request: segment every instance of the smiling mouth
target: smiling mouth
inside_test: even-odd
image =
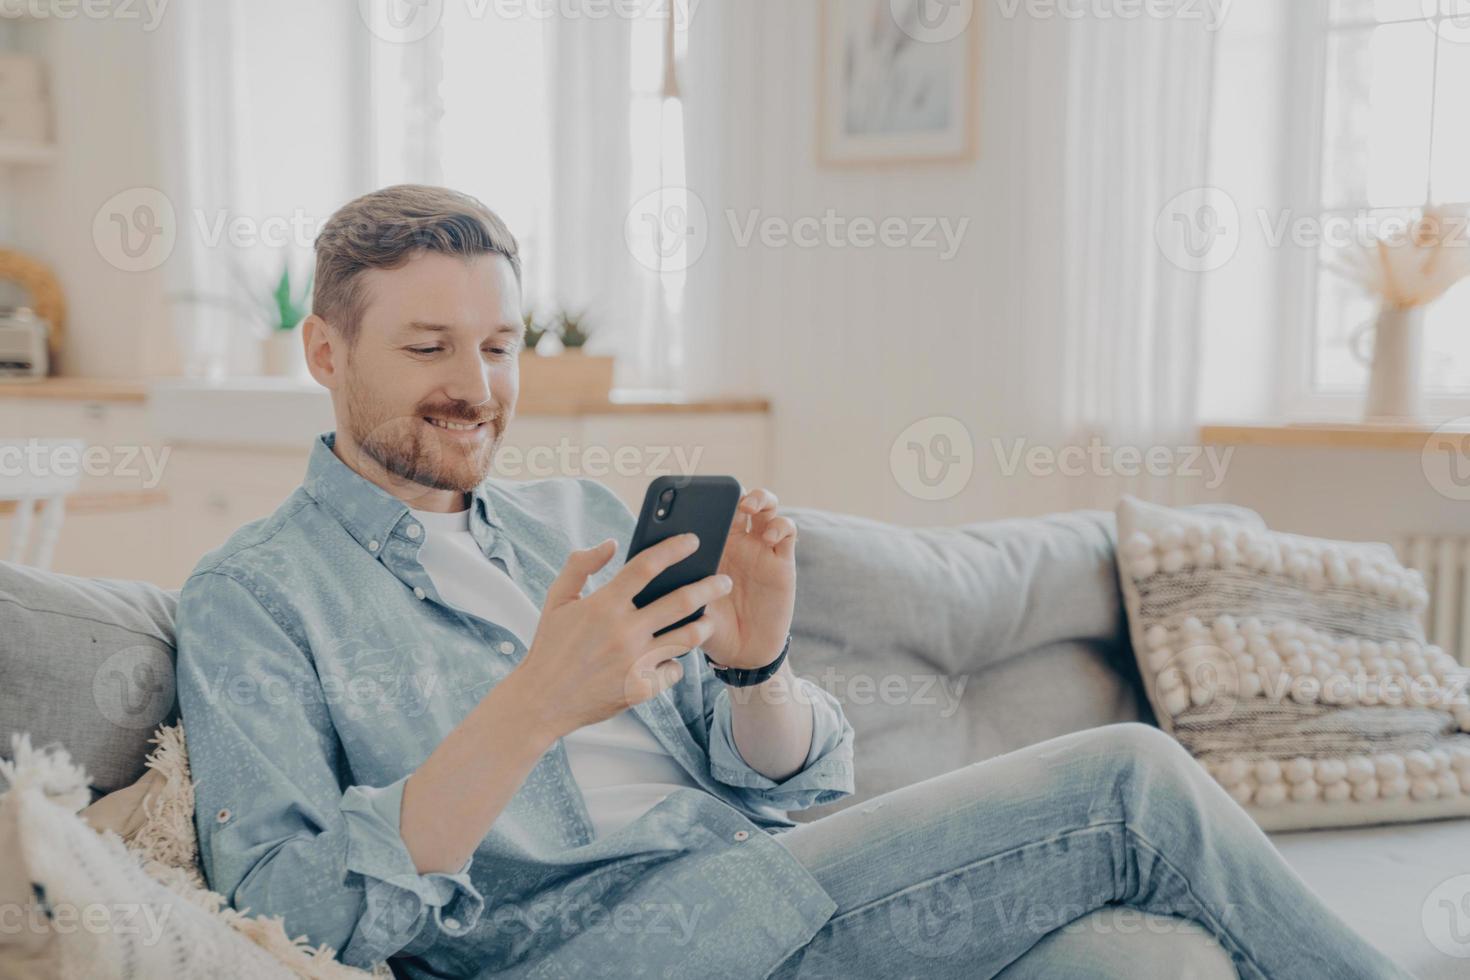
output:
[[[455,422],[428,417],[424,417],[424,421],[437,428],[453,432],[472,432],[484,427],[485,423],[471,423]]]

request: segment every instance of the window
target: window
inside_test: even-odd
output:
[[[1470,15],[1463,0],[1328,0],[1324,19],[1306,20],[1296,52],[1317,52],[1320,89],[1302,85],[1300,112],[1309,132],[1319,133],[1315,167],[1288,156],[1288,166],[1307,174],[1304,199],[1316,203],[1324,229],[1375,228],[1385,221],[1404,220],[1426,205],[1462,208],[1470,204],[1470,118],[1463,101],[1470,88]],[[1333,271],[1345,243],[1335,233],[1303,267],[1307,280],[1300,309],[1311,332],[1302,373],[1304,402],[1319,404],[1333,396],[1358,393],[1366,383],[1367,369],[1355,350],[1378,305],[1358,285]],[[1443,399],[1470,399],[1470,282],[1462,282],[1427,309],[1425,383],[1430,395]],[[1458,227],[1458,240],[1470,248],[1470,229]]]
[[[568,6],[444,4],[435,29],[412,44],[373,44],[369,52],[371,169],[374,185],[413,180],[443,183],[475,195],[501,214],[518,237],[525,261],[525,306],[544,321],[560,310],[583,314],[592,326],[591,349],[616,355],[618,387],[665,391],[673,388],[681,360],[685,272],[673,255],[663,268],[636,260],[624,227],[640,198],[664,187],[658,215],[684,214],[685,156],[682,107],[667,54],[681,60],[687,45],[687,7],[669,4]]]
[[[372,184],[379,186],[403,182],[428,182],[452,187],[475,196],[500,215],[518,238],[526,276],[524,300],[527,308],[542,310],[551,305],[549,244],[552,200],[550,156],[551,94],[549,89],[550,25],[544,18],[490,16],[473,5],[445,4],[435,31],[411,44],[371,43]]]

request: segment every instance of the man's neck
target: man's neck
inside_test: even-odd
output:
[[[437,489],[401,478],[387,470],[365,452],[339,428],[332,449],[334,455],[357,474],[403,502],[412,509],[436,513],[455,513],[469,508],[469,494],[458,491]]]

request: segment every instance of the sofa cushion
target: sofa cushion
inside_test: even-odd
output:
[[[1124,592],[1134,642],[1156,717],[1266,829],[1284,830],[1470,815],[1470,712],[1464,694],[1470,673],[1445,652],[1425,642],[1421,617],[1429,598],[1419,573],[1401,567],[1388,545],[1327,541],[1268,531],[1258,524],[1223,522],[1125,497],[1118,510]]]
[[[1139,720],[1142,703],[1123,631],[1123,619],[1113,560],[1113,518],[1106,513],[1084,513],[947,528],[910,528],[823,511],[792,507],[788,512],[798,526],[796,609],[792,629],[793,668],[839,698],[856,731],[857,793],[837,805],[792,815],[806,821],[893,789],[1060,734],[1119,721]]]
[[[143,773],[149,738],[159,723],[175,717],[173,623],[178,595],[143,582],[79,578],[0,561],[0,707],[0,746],[9,747],[11,733],[29,733],[35,745],[65,745],[92,778],[94,791],[106,793],[130,784]]]

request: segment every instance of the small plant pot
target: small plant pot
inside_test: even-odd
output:
[[[306,379],[310,377],[305,357],[301,329],[298,327],[291,330],[275,330],[263,342],[263,370],[266,375],[276,377]]]
[[[576,349],[568,349],[562,353],[551,355],[524,353],[519,358],[520,390],[517,405],[517,413],[570,414],[578,411],[608,405],[613,384],[614,357],[588,354]]]

